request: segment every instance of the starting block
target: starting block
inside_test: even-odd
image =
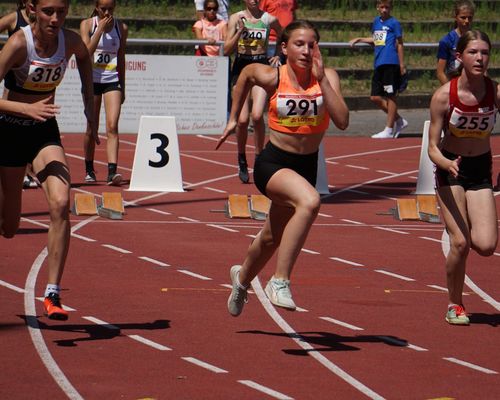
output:
[[[436,197],[435,195],[417,195],[417,198],[401,199],[397,199],[397,206],[395,210],[395,217],[402,221],[405,220],[418,220],[426,222],[439,223],[440,221]]]
[[[98,214],[103,217],[111,219],[123,219],[123,215],[125,212],[122,196],[120,192],[103,192],[102,199],[102,204],[98,208]]]
[[[227,207],[226,209],[228,218],[251,218],[250,208],[249,210],[248,196],[246,195],[231,194],[228,198]]]
[[[250,195],[250,212],[253,219],[260,220],[264,220],[266,219],[270,209],[271,203],[270,199],[263,195]]]
[[[249,196],[245,195],[233,194],[229,195],[225,210],[226,214],[229,218],[250,218],[258,220],[265,220],[269,212],[271,201],[266,196],[260,195],[253,195]]]
[[[73,214],[78,215],[87,215],[89,216],[98,214],[97,205],[95,197],[93,194],[76,193],[75,195],[73,208],[72,210]]]
[[[123,219],[123,215],[125,212],[122,196],[120,192],[104,192],[102,196],[102,204],[97,206],[96,197],[92,194],[76,193],[74,203],[72,210],[73,214],[89,216],[96,215],[111,219]]]

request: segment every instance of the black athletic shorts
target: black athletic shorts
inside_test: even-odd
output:
[[[269,65],[269,61],[267,55],[268,54],[252,55],[242,55],[238,54],[235,59],[231,71],[231,75],[232,85],[234,86],[236,83],[240,74],[244,67],[251,64],[256,63],[264,64],[265,65]]]
[[[120,82],[116,81],[117,82],[103,83],[93,83],[94,93],[94,95],[101,95],[107,92],[113,91],[115,90],[122,91],[122,86],[121,88]]]
[[[287,168],[294,171],[306,179],[313,187],[316,185],[318,157],[318,152],[303,155],[303,154],[290,153],[279,148],[269,141],[264,149],[256,158],[253,172],[255,185],[262,194],[266,195],[266,188],[267,184],[273,175],[281,169]]]
[[[448,171],[436,168],[435,175],[437,188],[448,186],[462,186],[466,191],[469,190],[492,189],[492,156],[491,151],[478,156],[470,157],[462,156],[459,166],[459,174],[455,179]],[[451,160],[457,159],[458,155],[452,153],[442,149],[442,154],[447,158]]]
[[[385,65],[382,65],[376,68],[372,77],[372,81],[371,96],[380,96],[384,97],[395,96],[399,90],[401,82],[401,77],[400,66],[395,64],[389,64]]]
[[[33,161],[42,148],[52,145],[56,145],[62,147],[58,125],[56,119],[52,118],[44,122],[36,121],[32,119],[27,119],[7,114],[0,114],[0,166],[9,167],[22,167]]]

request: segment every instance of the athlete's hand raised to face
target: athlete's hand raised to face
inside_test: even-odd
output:
[[[317,80],[319,82],[321,82],[325,75],[324,66],[321,53],[317,42],[314,42],[314,44],[312,52],[312,72],[314,76]]]

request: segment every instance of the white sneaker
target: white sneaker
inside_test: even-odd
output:
[[[244,304],[248,302],[247,293],[247,289],[243,288],[239,283],[238,276],[240,271],[242,267],[241,265],[233,265],[230,270],[230,274],[232,285],[232,290],[227,302],[228,308],[229,313],[233,316],[239,316],[243,310]]]
[[[393,134],[388,132],[385,130],[384,130],[380,132],[371,136],[371,138],[382,139],[384,139],[393,138]]]
[[[405,119],[401,117],[395,122],[394,131],[394,138],[397,138],[403,129],[404,130],[408,125],[408,121]]]
[[[292,295],[290,289],[290,280],[279,279],[272,277],[266,285],[265,292],[271,303],[277,306],[285,308],[293,311],[297,308],[292,298]]]

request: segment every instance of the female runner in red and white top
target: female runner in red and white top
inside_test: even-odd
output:
[[[431,115],[428,154],[436,166],[436,181],[437,193],[443,219],[449,236],[450,248],[446,260],[447,283],[449,295],[448,311],[445,318],[448,323],[458,325],[466,325],[470,323],[462,302],[466,263],[470,248],[484,256],[490,256],[494,253],[498,240],[497,214],[492,189],[492,159],[490,143],[490,134],[493,129],[500,102],[499,84],[485,76],[490,56],[491,44],[487,35],[475,29],[462,35],[457,46],[457,58],[462,64],[462,74],[439,88],[433,96],[430,109]]]

